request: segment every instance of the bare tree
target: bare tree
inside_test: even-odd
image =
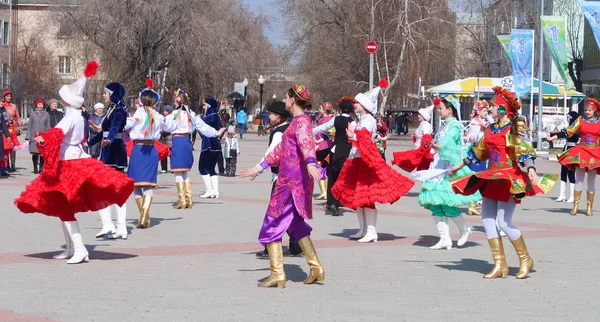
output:
[[[569,59],[568,66],[569,74],[574,84],[577,91],[582,92],[583,90],[583,86],[581,78],[581,72],[583,69],[583,40],[584,18],[580,5],[577,0],[554,0],[554,10],[556,13],[566,17],[566,39],[569,52],[568,51]]]

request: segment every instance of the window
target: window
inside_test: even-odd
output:
[[[73,28],[63,21],[62,21],[60,22],[59,23],[59,29],[57,34],[57,38],[60,39],[68,39],[72,38],[72,32]]]
[[[5,21],[3,21],[2,28],[3,33],[2,34],[2,45],[6,45],[5,46],[9,45],[9,41],[10,27],[9,22]]]
[[[71,74],[72,61],[71,57],[67,56],[59,56],[59,74]]]
[[[10,77],[9,68],[8,64],[4,63],[0,65],[2,66],[1,67],[0,81],[1,85],[0,88],[8,88],[10,85]]]

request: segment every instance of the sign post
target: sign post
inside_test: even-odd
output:
[[[370,41],[366,43],[365,47],[366,51],[370,54],[370,72],[369,77],[370,75],[369,82],[369,89],[370,91],[373,87],[374,67],[374,55],[377,51],[378,50],[378,46],[376,42],[374,41]]]

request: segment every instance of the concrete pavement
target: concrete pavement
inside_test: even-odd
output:
[[[265,173],[252,182],[241,178],[220,178],[221,199],[203,201],[197,196],[204,191],[200,175],[195,170],[191,175],[195,201],[193,210],[175,210],[170,207],[177,197],[172,174],[161,174],[151,213],[153,227],[147,230],[134,229],[138,214],[133,198],[128,203],[130,236],[128,241],[95,240],[94,235],[102,227],[97,213],[78,214],[84,239],[90,253],[90,263],[67,266],[64,260],[52,260],[64,243],[58,219],[35,214],[23,215],[11,203],[33,177],[29,154],[21,150],[18,154],[18,171],[13,178],[0,180],[0,201],[4,223],[0,228],[0,321],[413,321],[454,321],[475,320],[498,321],[595,321],[600,310],[597,304],[600,286],[594,275],[600,262],[594,252],[600,231],[600,216],[569,216],[570,204],[554,202],[558,186],[547,195],[528,199],[516,209],[516,224],[522,231],[536,268],[525,281],[514,279],[519,263],[513,248],[505,238],[506,255],[511,271],[508,279],[484,280],[481,276],[492,268],[491,256],[479,217],[465,218],[475,229],[467,246],[446,251],[431,251],[428,247],[437,241],[437,232],[431,215],[417,204],[419,184],[394,205],[379,205],[378,229],[380,240],[373,244],[359,244],[346,238],[357,230],[357,221],[353,212],[347,209],[342,217],[324,216],[322,202],[314,201],[313,239],[326,273],[324,285],[303,285],[309,268],[303,257],[285,258],[285,270],[289,280],[285,289],[261,289],[255,283],[268,275],[268,260],[255,259],[254,252],[263,249],[256,240],[269,198],[269,174]],[[248,133],[240,143],[242,153],[238,159],[238,172],[257,163],[265,151],[267,138]],[[411,141],[393,140],[388,143],[388,161],[392,151],[410,149]],[[540,159],[537,166],[541,172],[559,173],[558,163]],[[459,232],[451,223],[451,231],[455,244]]]

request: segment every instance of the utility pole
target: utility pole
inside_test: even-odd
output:
[[[540,36],[539,44],[539,79],[538,83],[539,87],[538,106],[537,134],[537,148],[541,150],[542,143],[542,139],[539,134],[542,130],[543,124],[542,120],[543,114],[543,59],[544,43],[541,20],[541,17],[544,13],[544,1],[540,0],[540,15],[539,13],[540,20],[540,28],[539,32]]]
[[[370,61],[369,76],[369,90],[372,90],[374,86],[373,87],[374,69],[374,53],[370,53],[372,54],[369,54]],[[370,39],[368,40],[373,41],[374,39],[374,10],[375,12],[374,4],[374,0],[371,0],[371,22],[370,35]]]

